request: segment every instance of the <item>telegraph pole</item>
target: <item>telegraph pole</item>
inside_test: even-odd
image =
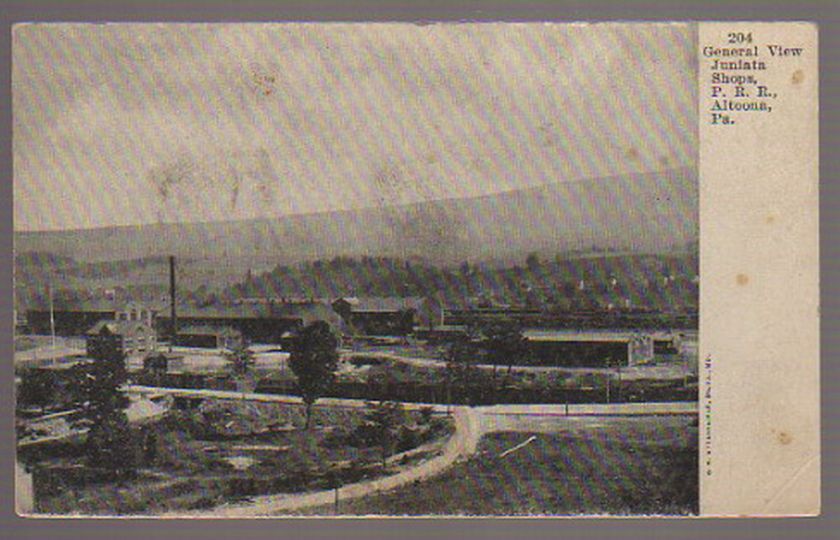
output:
[[[611,378],[609,374],[608,374],[606,378],[606,401],[608,405],[611,401],[610,400],[610,382]]]
[[[55,320],[54,311],[54,307],[52,285],[48,284],[49,309],[50,313],[51,342],[52,354],[52,358],[51,363],[55,365],[56,359],[55,360],[56,341]]]
[[[169,260],[170,282],[170,319],[171,324],[170,333],[169,352],[172,352],[174,343],[177,335],[176,306],[176,288],[175,265],[175,257],[170,255]]]
[[[621,362],[620,359],[617,363],[617,396],[616,401],[619,402],[621,401],[622,388],[621,367]]]

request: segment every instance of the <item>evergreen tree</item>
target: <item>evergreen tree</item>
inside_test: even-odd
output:
[[[116,478],[122,478],[134,475],[137,459],[136,442],[130,428],[125,410],[129,404],[129,399],[121,389],[127,380],[124,354],[113,339],[99,342],[92,352],[93,361],[86,365],[81,380],[82,412],[82,422],[89,427],[85,447],[86,456],[90,466],[107,470]]]
[[[43,414],[48,406],[53,404],[56,391],[56,383],[54,374],[49,371],[38,369],[29,369],[23,372],[21,379],[21,384],[18,393],[18,403],[38,406]]]

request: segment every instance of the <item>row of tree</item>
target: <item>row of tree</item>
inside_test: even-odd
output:
[[[332,298],[343,295],[386,296],[422,296],[439,294],[448,299],[483,297],[498,302],[544,308],[601,308],[612,304],[617,308],[624,308],[626,304],[658,310],[668,310],[697,306],[697,259],[690,255],[603,255],[597,257],[543,261],[536,254],[528,255],[524,266],[516,265],[503,267],[465,262],[457,268],[444,268],[416,261],[405,261],[386,257],[338,258],[328,261],[314,261],[291,266],[280,265],[270,272],[256,275],[249,272],[243,281],[224,290],[208,301],[229,302],[239,298],[270,295],[277,297],[321,297]]]

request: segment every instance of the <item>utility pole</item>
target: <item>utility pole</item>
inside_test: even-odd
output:
[[[170,333],[169,352],[172,352],[174,343],[176,339],[177,333],[176,308],[176,289],[175,266],[175,257],[170,255],[169,259],[170,281],[170,310],[171,324]]]
[[[611,401],[611,397],[610,393],[611,389],[611,383],[610,385],[611,377],[608,371],[607,373],[606,380],[606,401],[608,405]]]
[[[620,359],[617,363],[617,396],[616,401],[619,402],[621,401],[622,388],[621,367],[621,362]]]
[[[451,386],[451,374],[449,369],[447,367],[446,380],[446,388],[447,392],[446,403],[446,412],[447,416],[451,416],[451,403],[452,399]]]
[[[53,293],[51,284],[48,284],[48,290],[49,304],[50,316],[51,338],[52,358],[51,363],[55,364],[56,337],[54,312]]]

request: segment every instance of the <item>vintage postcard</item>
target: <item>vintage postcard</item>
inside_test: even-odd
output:
[[[817,26],[806,23],[597,23],[17,24],[13,32],[16,503],[18,514],[30,517],[549,516],[811,516],[820,512]]]

